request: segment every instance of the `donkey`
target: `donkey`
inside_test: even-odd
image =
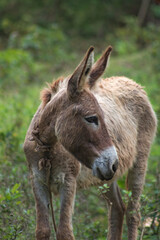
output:
[[[105,70],[112,48],[110,45],[99,59],[94,64],[93,55],[93,47],[90,47],[82,60],[72,75],[65,78],[62,77],[55,81],[42,91],[41,96],[42,102],[32,120],[25,139],[24,148],[31,175],[33,191],[35,196],[37,224],[36,229],[36,240],[49,240],[50,236],[49,215],[49,206],[52,205],[50,191],[55,194],[60,193],[61,204],[59,224],[56,233],[57,240],[75,240],[72,229],[72,215],[76,188],[81,188],[88,187],[92,185],[101,185],[106,182],[110,189],[104,194],[107,200],[109,208],[109,218],[108,235],[107,239],[112,240],[121,240],[123,220],[125,213],[128,229],[128,240],[137,240],[137,231],[140,220],[139,209],[139,203],[144,183],[148,157],[151,145],[155,135],[157,123],[156,117],[146,94],[142,87],[133,81],[125,77],[114,77],[103,79],[101,77]],[[133,193],[126,208],[123,202],[116,180],[128,170],[127,181],[128,190]]]

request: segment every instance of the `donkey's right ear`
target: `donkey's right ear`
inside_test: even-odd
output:
[[[92,47],[90,47],[86,53],[84,57],[71,76],[68,82],[68,86],[67,89],[68,95],[70,98],[74,98],[78,94],[83,91],[84,88],[90,74],[94,60],[94,48]]]
[[[113,47],[109,46],[108,47],[99,59],[96,61],[91,70],[89,80],[89,87],[92,88],[97,79],[103,74],[106,68],[110,54],[112,50],[112,48]]]

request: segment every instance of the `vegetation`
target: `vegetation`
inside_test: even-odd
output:
[[[150,5],[144,28],[139,25],[137,16],[139,11],[140,5],[139,1],[116,0],[110,1],[87,0],[76,1],[70,0],[66,1],[58,0],[37,1],[27,0],[23,1],[17,0],[12,1],[0,0],[0,14],[1,18],[0,29],[0,187],[0,239],[19,240],[34,239],[35,223],[35,212],[34,201],[30,183],[28,169],[23,151],[23,143],[26,132],[32,117],[40,103],[39,92],[45,86],[45,82],[49,82],[61,75],[72,71],[88,47],[93,44],[97,55],[111,43],[114,49],[106,76],[123,75],[133,79],[145,87],[158,117],[160,116],[160,82],[160,6],[153,2]],[[141,200],[141,211],[142,219],[139,231],[140,239],[153,240],[160,240],[160,234],[160,127],[158,127],[157,134],[149,159],[145,187]],[[106,204],[100,196],[100,191],[107,191],[107,185],[100,189],[94,188],[77,193],[74,218],[74,230],[77,240],[104,240],[107,232],[107,219]],[[56,214],[56,221],[58,221],[59,201],[57,197],[54,201],[54,207]],[[123,189],[122,193],[126,205],[131,193]],[[119,186],[125,189],[124,178],[119,181]],[[125,226],[123,240],[127,239],[127,231]]]

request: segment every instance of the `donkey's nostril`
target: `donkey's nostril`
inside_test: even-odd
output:
[[[116,168],[115,163],[112,167],[113,172],[116,172]]]
[[[115,161],[117,162],[113,164],[112,167],[113,172],[115,173],[118,167],[118,161]]]

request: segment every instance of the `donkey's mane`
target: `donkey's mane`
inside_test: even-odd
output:
[[[54,81],[51,83],[47,83],[48,87],[49,88],[45,88],[41,91],[40,98],[42,102],[43,107],[50,101],[51,97],[57,93],[60,88],[60,84],[64,81],[65,78],[64,77],[60,77],[56,80],[52,80]]]

